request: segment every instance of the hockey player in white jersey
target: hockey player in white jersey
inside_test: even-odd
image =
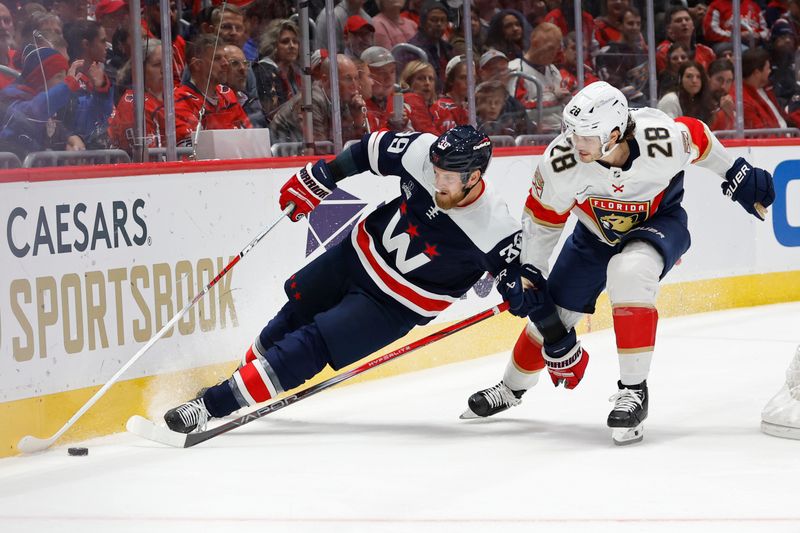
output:
[[[547,148],[535,171],[523,218],[522,275],[539,303],[514,348],[501,383],[472,395],[462,418],[490,416],[519,403],[523,393],[537,383],[540,371],[546,367],[554,384],[571,389],[579,385],[589,358],[576,337],[574,327],[585,314],[593,314],[597,297],[605,287],[611,303],[620,372],[615,402],[607,421],[617,445],[642,440],[642,424],[648,413],[647,379],[654,348],[658,315],[655,303],[660,281],[691,245],[686,213],[681,205],[683,194],[683,170],[689,163],[708,169],[722,178],[722,192],[758,219],[764,220],[765,208],[775,200],[771,174],[739,158],[735,160],[701,121],[683,116],[673,120],[659,110],[648,108],[629,110],[623,93],[605,82],[594,82],[575,95],[563,112],[564,130]],[[548,261],[571,212],[579,220],[550,271]]]

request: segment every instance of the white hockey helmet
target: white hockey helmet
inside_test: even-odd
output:
[[[606,146],[614,129],[618,129],[621,135],[625,132],[628,121],[628,111],[627,100],[621,91],[604,81],[597,81],[586,86],[574,96],[566,106],[562,114],[563,120],[563,128],[566,133],[582,136],[599,136],[601,142],[603,155],[607,154]]]

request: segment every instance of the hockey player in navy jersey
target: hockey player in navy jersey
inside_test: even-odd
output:
[[[768,206],[775,200],[771,174],[738,157],[735,161],[703,123],[687,116],[674,119],[655,109],[645,108],[629,111],[623,93],[604,82],[594,82],[577,94],[563,110],[564,131],[548,146],[535,171],[523,216],[522,261],[526,285],[539,294],[538,305],[514,347],[501,383],[472,395],[462,418],[489,416],[518,404],[523,393],[536,384],[540,371],[546,367],[554,384],[573,389],[582,379],[589,357],[576,338],[574,327],[584,315],[594,313],[596,299],[605,287],[610,300],[621,375],[607,422],[616,444],[628,444],[643,439],[642,423],[648,415],[647,379],[654,348],[658,316],[656,304],[659,283],[691,245],[686,213],[682,206],[684,169],[689,163],[706,168],[722,178],[722,193],[761,221]],[[578,220],[551,269],[548,262],[571,212]]]
[[[294,203],[290,218],[296,222],[316,208],[343,178],[369,171],[379,175],[400,177],[400,196],[373,211],[354,228],[350,237],[289,277],[284,286],[289,300],[259,334],[231,378],[204,391],[200,396],[165,413],[168,428],[185,434],[204,426],[208,419],[225,416],[243,407],[267,401],[304,383],[327,366],[339,370],[407,334],[414,326],[427,323],[468,291],[488,271],[499,279],[497,287],[516,315],[525,316],[533,309],[532,291],[523,292],[519,269],[521,226],[483,178],[492,154],[491,140],[468,125],[450,130],[438,138],[430,134],[378,132],[367,136],[331,161],[306,165],[282,187],[279,201],[281,210]]]

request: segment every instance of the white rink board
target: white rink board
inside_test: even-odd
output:
[[[269,222],[278,215],[277,191],[293,169],[244,170],[0,184],[0,214],[6,225],[6,241],[0,252],[0,403],[102,384],[144,344],[160,327]],[[129,379],[236,359],[285,300],[282,282],[305,262],[308,236],[325,240],[346,234],[346,228],[380,203],[397,195],[397,180],[363,175],[343,181],[344,198],[325,203],[309,222],[280,224],[181,322],[180,330],[161,340],[124,376]],[[720,194],[719,179],[703,169],[688,170],[684,205],[689,213],[693,244],[680,266],[671,271],[667,282],[793,270],[800,264],[800,248],[779,245],[770,221],[761,224]],[[521,214],[532,170],[539,156],[494,157],[487,178],[506,199],[513,214]],[[499,300],[486,280],[436,320],[452,320],[472,314]],[[731,150],[770,170],[793,154],[793,146]],[[800,221],[800,194],[790,194],[787,219]],[[120,228],[114,236],[115,217]],[[187,289],[178,280],[192,284]]]

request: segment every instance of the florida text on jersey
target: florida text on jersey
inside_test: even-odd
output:
[[[629,111],[636,125],[633,139],[628,141],[631,155],[622,167],[612,167],[601,161],[584,164],[580,163],[575,149],[566,134],[561,134],[547,148],[535,172],[523,219],[526,238],[535,235],[550,241],[551,245],[523,251],[523,260],[547,271],[547,259],[570,213],[574,213],[579,221],[602,241],[611,246],[616,245],[623,235],[633,230],[658,211],[680,202],[683,196],[683,168],[690,163],[706,167],[723,177],[732,163],[731,158],[702,122],[688,117],[673,119],[655,109],[643,108]]]

